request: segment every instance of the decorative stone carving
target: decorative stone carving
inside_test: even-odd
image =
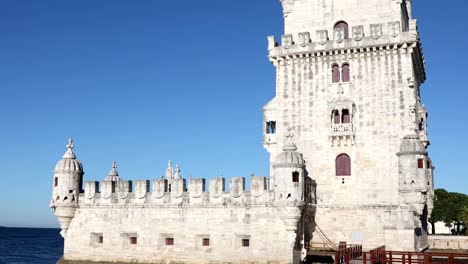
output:
[[[119,198],[124,199],[126,199],[129,195],[130,192],[131,194],[132,188],[132,182],[130,181],[121,181],[117,182],[117,190]]]
[[[94,198],[96,193],[98,192],[99,188],[99,182],[93,181],[89,181],[85,183],[85,197],[88,199],[92,199]]]
[[[356,26],[352,27],[353,37],[354,40],[357,41],[361,41],[364,37],[365,36],[364,32],[364,28],[361,24],[360,26]]]
[[[389,22],[388,25],[390,33],[391,36],[394,37],[398,37],[396,36],[400,35],[401,29],[401,23],[398,21],[394,21],[396,22]]]
[[[171,196],[177,198],[181,197],[183,195],[185,188],[185,180],[180,178],[178,179],[174,179],[171,183]]]
[[[194,198],[198,198],[202,196],[205,191],[205,179],[190,179],[189,185],[189,189],[190,197]]]
[[[299,45],[302,47],[307,47],[305,46],[309,45],[310,41],[310,33],[308,32],[303,32],[298,34],[299,36]]]
[[[230,181],[230,190],[229,192],[231,197],[236,198],[240,197],[245,191],[245,178],[241,177],[242,178],[231,178]]]
[[[335,28],[334,31],[334,40],[338,43],[340,43],[344,41],[344,37],[345,33],[343,28]]]
[[[167,189],[168,183],[166,179],[160,178],[162,179],[159,179],[153,180],[153,190],[152,197],[159,199],[163,197],[167,191]]]
[[[274,49],[278,44],[276,41],[275,36],[268,36],[267,41],[268,39],[268,51],[270,51]]]
[[[281,3],[283,7],[283,13],[284,17],[288,17],[289,14],[292,13],[292,10],[294,3],[295,0],[280,0]]]
[[[283,35],[282,38],[282,45],[284,49],[289,49],[293,44],[293,38],[291,34],[286,34],[288,35]]]
[[[318,42],[320,45],[324,45],[328,40],[328,31],[326,30],[318,30],[317,32]]]
[[[117,182],[111,181],[104,181],[102,182],[101,197],[105,199],[109,199],[114,191],[115,191],[115,183]]]
[[[217,198],[221,196],[225,190],[225,179],[223,178],[211,178],[209,182],[209,189],[210,197]]]
[[[262,196],[265,192],[267,186],[266,185],[266,178],[264,177],[256,177],[252,176],[251,179],[251,192],[252,196],[257,197],[258,197]]]
[[[371,37],[374,39],[379,39],[383,34],[383,29],[382,24],[371,24]]]
[[[137,199],[142,199],[146,197],[146,195],[149,191],[149,189],[150,185],[148,180],[137,180],[135,184],[135,194]]]

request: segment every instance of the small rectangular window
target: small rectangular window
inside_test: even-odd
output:
[[[429,169],[431,168],[431,164],[429,160],[427,160],[426,164],[426,168]]]
[[[205,237],[202,241],[202,245],[208,247],[206,246],[210,246],[210,239],[206,238]]]
[[[424,160],[422,159],[418,159],[418,168],[421,168],[419,169],[424,168]]]
[[[135,245],[137,244],[137,237],[130,237],[130,244]]]
[[[54,182],[54,186],[57,187],[58,185],[58,179],[59,178],[55,177]]]
[[[242,239],[242,247],[249,247],[250,245],[250,239]]]
[[[299,172],[295,171],[297,172],[293,172],[292,175],[292,181],[296,183],[299,182],[299,174],[300,176]]]
[[[103,244],[103,236],[101,236],[103,235],[99,236],[98,241],[99,244]]]
[[[165,241],[165,245],[169,246],[173,246],[174,244],[174,238],[166,238]]]

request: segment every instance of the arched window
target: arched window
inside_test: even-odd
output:
[[[342,112],[342,122],[343,124],[347,124],[351,122],[350,114],[348,109],[343,109]]]
[[[337,64],[333,64],[332,67],[332,82],[335,83],[339,83],[340,81],[340,72],[339,65]]]
[[[342,65],[342,81],[345,82],[349,82],[350,80],[350,68],[349,64],[346,63]]]
[[[344,33],[344,34],[343,38],[346,39],[350,38],[349,37],[349,31],[348,24],[346,22],[342,21],[341,21],[337,23],[336,23],[334,27],[336,29],[343,29]]]
[[[270,121],[266,122],[266,134],[275,134],[276,132],[276,121]]]
[[[340,154],[336,159],[336,176],[350,176],[351,174],[351,161],[350,157],[346,154]]]
[[[332,113],[332,118],[333,124],[339,124],[340,122],[340,115],[338,110],[333,110]]]

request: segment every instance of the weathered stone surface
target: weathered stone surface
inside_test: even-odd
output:
[[[426,217],[432,211],[433,187],[433,166],[426,150],[429,143],[427,135],[427,113],[420,99],[420,86],[425,80],[424,62],[415,20],[411,18],[411,1],[353,0],[281,0],[285,18],[285,32],[279,45],[273,36],[268,39],[269,59],[276,68],[276,95],[264,108],[264,146],[270,154],[271,177],[250,177],[250,187],[243,177],[184,180],[178,165],[173,168],[170,161],[164,177],[152,181],[144,180],[134,182],[121,179],[115,162],[105,182],[87,182],[82,194],[83,167],[73,154],[71,142],[54,172],[54,184],[51,206],[60,222],[65,242],[64,263],[151,263],[301,263],[303,244],[325,237],[336,243],[340,241],[364,245],[364,249],[385,245],[392,250],[422,250],[428,246]],[[337,157],[344,154],[351,158],[345,176],[337,176]]]

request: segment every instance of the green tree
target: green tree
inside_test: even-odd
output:
[[[466,205],[464,206],[463,206],[461,210],[460,217],[461,220],[464,224],[464,229],[462,233],[465,235],[467,235],[468,218],[468,206]]]
[[[464,218],[464,207],[468,207],[468,196],[464,194],[459,193],[449,192],[443,189],[435,189],[435,196],[434,207],[429,221],[432,226],[432,233],[435,234],[435,222],[442,221],[449,227],[454,222],[457,233],[461,233],[460,227],[463,223],[468,224],[467,218]]]

